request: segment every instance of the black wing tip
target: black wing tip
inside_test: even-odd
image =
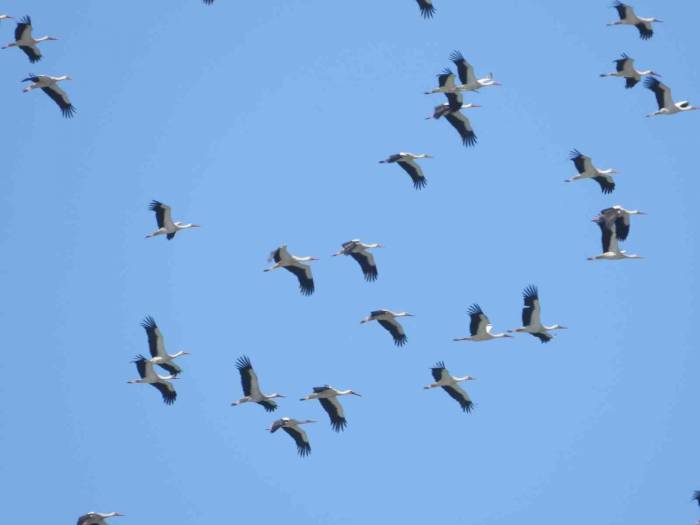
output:
[[[464,413],[470,413],[472,412],[474,407],[474,403],[471,401],[467,401],[463,403],[460,402],[460,405]]]
[[[615,189],[616,186],[614,182],[609,182],[605,179],[597,180],[599,178],[596,178],[597,182],[600,184],[602,193],[604,194],[608,194],[612,193]]]
[[[478,141],[476,136],[474,132],[469,132],[465,134],[465,135],[462,139],[464,146],[469,147],[471,147],[476,145]]]
[[[311,296],[315,291],[315,287],[313,283],[307,285],[301,284],[300,283],[299,289],[300,293],[305,296]]]
[[[145,330],[157,328],[157,325],[153,317],[149,315],[146,315],[142,321],[141,325]]]
[[[140,354],[136,354],[131,362],[134,363],[138,363],[142,362],[147,361],[146,357]]]
[[[401,347],[405,346],[407,343],[407,337],[408,336],[404,335],[393,336],[394,343],[396,346]]]
[[[575,160],[581,157],[583,157],[583,155],[578,149],[574,148],[569,152],[569,159],[571,160]]]
[[[68,105],[63,107],[61,107],[61,111],[64,118],[73,118],[78,110],[71,104]]]
[[[147,208],[151,211],[155,211],[162,206],[163,206],[163,203],[157,200],[152,200],[149,204],[149,208]]]
[[[378,276],[378,272],[376,268],[372,268],[363,273],[364,277],[367,282],[373,282],[377,280]]]
[[[438,75],[437,76],[449,75],[453,75],[454,74],[450,68],[444,68],[442,72]]]
[[[694,491],[693,495],[692,500],[697,501],[700,506],[700,491]]]
[[[533,336],[539,339],[542,344],[550,342],[553,338],[554,337],[549,334],[545,333],[532,333]]]
[[[278,406],[276,404],[264,402],[262,402],[258,403],[264,408],[266,412],[271,413],[277,410]]]
[[[344,418],[339,418],[331,420],[331,426],[332,430],[336,432],[340,432],[345,430],[347,426],[347,420]]]
[[[639,31],[641,40],[648,40],[652,38],[654,33],[653,29],[649,29],[642,23],[636,26]]]
[[[421,15],[426,19],[432,19],[434,16],[436,12],[436,8],[435,7],[430,5],[425,5],[427,6],[420,5],[419,8],[420,6]]]
[[[174,390],[173,392],[169,392],[165,393],[162,395],[164,403],[167,405],[171,405],[175,403],[177,396],[177,394]]]
[[[538,289],[536,285],[531,284],[527,286],[526,286],[523,292],[523,297],[526,299],[538,299]]]
[[[311,448],[309,444],[305,444],[301,445],[298,445],[297,448],[298,453],[300,457],[304,457],[308,456],[311,452]]]
[[[446,367],[444,361],[437,361],[433,367],[430,368],[433,370],[441,370],[446,369]]]
[[[456,50],[455,50],[450,54],[449,59],[453,62],[465,61],[464,57],[460,51]]]
[[[483,314],[483,311],[480,306],[476,303],[473,304],[469,306],[467,311],[469,315],[474,315]]]
[[[31,18],[29,15],[25,15],[25,16],[19,19],[18,25],[23,24],[31,25]]]
[[[654,90],[658,88],[658,87],[661,83],[659,80],[652,76],[647,76],[644,80],[644,86],[650,90]]]
[[[236,366],[239,371],[250,368],[252,368],[252,364],[248,356],[244,355],[239,357],[236,361]]]
[[[426,187],[427,183],[427,178],[423,177],[413,181],[413,185],[416,190],[421,190]]]

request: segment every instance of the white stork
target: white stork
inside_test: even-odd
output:
[[[610,260],[633,259],[641,259],[641,256],[634,254],[629,254],[624,250],[620,250],[618,242],[618,236],[616,230],[616,221],[607,221],[605,216],[602,215],[592,219],[601,229],[603,253],[599,255],[588,257],[588,260]]]
[[[154,319],[150,316],[146,316],[141,325],[147,333],[149,350],[151,357],[150,362],[159,366],[173,376],[179,375],[182,371],[181,367],[173,362],[176,358],[186,355],[190,355],[190,353],[185,351],[179,351],[172,355],[168,354],[165,350],[164,345],[164,338],[159,329]]]
[[[492,324],[481,308],[478,304],[474,304],[469,307],[468,312],[470,319],[470,336],[457,338],[453,339],[453,341],[472,341],[476,342],[502,338],[509,338],[514,337],[507,333],[492,333]]]
[[[433,17],[436,11],[436,10],[432,3],[432,0],[417,0],[421,14],[424,18],[428,19]]]
[[[139,379],[127,381],[130,384],[149,384],[156,388],[161,393],[164,403],[170,405],[176,401],[177,394],[173,386],[169,381],[179,378],[173,375],[165,376],[161,376],[155,373],[153,367],[153,363],[141,355],[138,355],[133,362],[135,364],[140,377]]]
[[[391,155],[386,159],[378,162],[381,163],[396,163],[411,177],[415,190],[421,190],[426,186],[427,180],[420,166],[415,161],[422,158],[434,158],[429,154],[415,154],[408,152],[399,152],[401,153]]]
[[[651,70],[637,70],[634,66],[634,59],[630,57],[626,54],[622,53],[621,58],[617,59],[612,62],[616,64],[616,71],[608,73],[601,74],[600,77],[620,77],[625,79],[625,88],[629,89],[634,87],[644,76],[654,76],[661,77],[661,75]]]
[[[283,398],[287,396],[276,393],[266,395],[261,392],[257,376],[248,357],[244,355],[237,360],[236,365],[241,377],[241,381],[244,397],[232,403],[231,406],[237,406],[244,403],[256,403],[262,406],[268,412],[274,412],[277,408],[277,403],[273,400],[276,398]]]
[[[523,294],[524,306],[522,310],[522,319],[523,327],[517,328],[513,332],[528,333],[537,338],[543,343],[549,342],[553,336],[546,332],[555,330],[566,329],[566,327],[557,324],[549,326],[541,324],[540,313],[541,313],[537,287],[533,285],[529,285],[524,289]]]
[[[76,110],[70,101],[68,95],[56,83],[67,80],[73,80],[70,76],[66,75],[60,76],[36,75],[31,74],[21,82],[34,82],[23,89],[24,94],[36,89],[40,89],[52,99],[59,107],[64,117],[69,118],[73,117]]]
[[[600,217],[604,218],[606,224],[614,224],[618,240],[623,241],[627,239],[630,229],[630,217],[633,215],[646,215],[645,212],[638,210],[628,210],[619,205],[615,205],[611,207],[601,210],[600,215],[592,219],[595,220]]]
[[[641,39],[646,40],[650,39],[653,35],[652,23],[657,22],[662,22],[662,20],[655,18],[648,18],[638,17],[631,6],[618,1],[616,1],[612,6],[618,11],[619,19],[607,24],[608,26],[619,25],[633,25],[638,29]]]
[[[407,341],[403,326],[395,319],[399,317],[411,317],[414,315],[406,312],[394,312],[383,309],[370,312],[372,313],[361,321],[362,324],[372,321],[376,321],[391,334],[396,346],[404,346]]]
[[[276,263],[271,267],[264,270],[265,272],[269,272],[279,268],[283,268],[295,275],[299,282],[299,289],[302,294],[307,296],[314,293],[315,287],[310,266],[302,263],[319,260],[317,257],[309,256],[302,257],[291,255],[288,251],[286,245],[282,245],[271,253],[267,261]]]
[[[671,89],[657,79],[652,77],[647,77],[644,82],[644,87],[654,92],[659,110],[645,115],[649,117],[660,115],[672,115],[678,113],[700,109],[700,108],[690,105],[688,101],[682,101],[674,104],[672,97]]]
[[[321,405],[330,417],[331,426],[334,431],[339,432],[345,429],[347,425],[347,421],[345,417],[343,408],[337,397],[347,395],[362,396],[351,390],[339,390],[327,385],[319,387],[314,387],[313,392],[300,399],[301,401],[318,399]]]
[[[378,272],[374,257],[368,250],[376,248],[383,248],[383,245],[379,243],[364,243],[357,239],[353,239],[342,244],[341,249],[332,256],[351,256],[360,266],[366,281],[371,282],[376,280],[378,276]]]
[[[486,77],[477,80],[473,67],[463,56],[459,51],[455,50],[451,54],[449,58],[456,65],[461,84],[456,86],[456,90],[461,91],[476,91],[484,87],[501,86],[499,82],[495,81],[492,74]]]
[[[167,240],[172,240],[178,231],[187,229],[201,227],[197,224],[187,224],[179,222],[173,222],[171,215],[171,207],[157,200],[153,200],[149,205],[149,210],[155,212],[157,221],[158,229],[144,237],[149,238],[161,235],[166,235]]]
[[[470,412],[473,408],[473,403],[466,392],[459,386],[459,382],[474,380],[475,378],[469,375],[461,377],[451,376],[445,366],[444,362],[440,361],[430,369],[433,377],[436,382],[424,387],[424,389],[430,389],[440,387],[444,390],[454,399],[458,402],[464,412]]]
[[[78,518],[77,525],[106,525],[106,519],[114,517],[119,517],[125,515],[118,512],[103,513],[93,512],[88,512]]]
[[[24,16],[17,24],[15,31],[15,42],[9,43],[1,48],[5,49],[18,46],[28,57],[31,63],[35,63],[42,59],[42,55],[37,45],[42,42],[47,41],[57,40],[57,38],[49,36],[44,36],[34,40],[32,33],[32,23],[29,16]]]
[[[591,158],[574,149],[570,153],[570,159],[574,164],[578,174],[567,179],[563,182],[572,182],[578,180],[590,178],[597,182],[600,185],[602,193],[607,194],[612,193],[615,188],[615,183],[612,177],[613,174],[619,173],[619,171],[611,168],[602,170],[593,166]]]
[[[311,451],[310,443],[306,434],[300,427],[300,425],[317,422],[314,420],[298,420],[287,417],[282,418],[274,421],[271,427],[267,429],[272,433],[276,432],[280,428],[282,429],[293,438],[297,446],[298,454],[303,457],[309,455]]]

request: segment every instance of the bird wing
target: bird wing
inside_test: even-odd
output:
[[[444,362],[440,361],[435,364],[431,369],[431,373],[435,381],[438,382],[442,380],[446,375],[449,376],[449,373],[446,368]]]
[[[639,30],[640,38],[643,40],[647,40],[652,38],[654,33],[652,28],[651,23],[642,21],[634,25]]]
[[[436,11],[435,7],[432,4],[432,0],[417,0],[421,13],[424,18],[432,18]]]
[[[95,520],[99,518],[99,516],[95,513],[90,512],[86,514],[79,517],[77,521],[77,525],[89,525]]]
[[[619,241],[625,241],[629,235],[630,227],[630,218],[628,214],[623,212],[618,212],[614,217],[615,235]]]
[[[656,99],[659,110],[666,108],[669,109],[673,107],[673,103],[671,89],[654,77],[647,77],[644,83],[645,87],[650,90],[655,94]]]
[[[152,371],[152,365],[146,358],[141,355],[137,355],[132,362],[135,364],[140,377],[144,380]]]
[[[347,422],[345,418],[343,408],[336,396],[328,398],[320,398],[319,401],[324,410],[326,411],[330,418],[331,422],[331,426],[334,431],[339,432],[345,429]]]
[[[601,230],[602,238],[601,237],[603,254],[612,251],[611,246],[612,240],[614,236],[614,230],[613,232],[614,223],[609,223],[603,219],[599,219],[601,220],[596,221]]]
[[[610,175],[600,175],[600,174],[592,178],[600,185],[602,193],[607,194],[612,193],[615,188],[615,183]]]
[[[439,87],[444,88],[451,90],[455,90],[455,76],[453,72],[449,69],[445,69],[441,74],[437,76],[438,82]]]
[[[285,418],[280,418],[282,419],[275,420],[269,429],[271,434],[272,433],[276,432],[279,428],[283,428],[284,422],[285,422]]]
[[[154,211],[156,215],[157,223],[158,227],[161,228],[173,229],[174,227],[171,216],[171,207],[159,201],[153,200],[149,205],[149,210]]]
[[[64,117],[71,118],[75,112],[75,108],[71,103],[66,93],[60,87],[53,83],[52,85],[42,88],[42,91],[50,97],[59,107]]]
[[[29,59],[30,63],[35,63],[41,60],[42,56],[40,49],[36,46],[32,45],[33,46],[26,46],[22,45],[24,46],[19,46],[20,50],[26,54]]]
[[[421,167],[412,159],[406,159],[398,161],[398,165],[408,173],[412,180],[414,185],[415,189],[419,190],[425,187],[427,183],[427,181],[424,175]]]
[[[285,426],[281,428],[293,438],[297,446],[298,454],[303,457],[308,455],[312,451],[306,433],[300,428],[296,426],[288,427]]]
[[[161,380],[151,384],[155,388],[161,393],[163,400],[165,404],[170,405],[174,403],[176,399],[177,394],[173,385],[169,381]]]
[[[248,357],[244,355],[238,358],[236,362],[236,366],[240,373],[243,392],[245,396],[261,397],[261,393],[257,376]]]
[[[458,111],[463,107],[464,101],[463,96],[461,92],[457,92],[453,93],[445,93],[448,101],[447,106],[447,111]]]
[[[470,332],[471,336],[482,335],[487,332],[487,326],[490,326],[490,322],[488,318],[477,304],[473,304],[468,311],[470,318]]]
[[[638,78],[632,77],[625,77],[625,88],[627,89],[631,89],[640,81],[636,79]]]
[[[167,362],[163,363],[158,363],[158,367],[159,366],[165,370],[171,375],[175,376],[179,375],[182,371],[181,367],[178,365],[172,362]]]
[[[473,146],[478,142],[469,120],[461,111],[455,111],[444,115],[447,120],[458,132],[465,146]]]
[[[631,7],[623,3],[618,1],[613,6],[617,11],[620,19],[623,20],[629,16],[633,16],[634,13]]]
[[[33,40],[32,33],[32,24],[30,16],[25,16],[18,22],[15,31],[15,41],[20,41]]]
[[[349,254],[360,266],[366,280],[371,282],[376,280],[378,276],[378,272],[373,255],[369,252],[363,251],[353,252]]]
[[[578,173],[583,175],[585,172],[593,170],[591,158],[583,154],[574,148],[570,153],[570,160],[572,160]]]
[[[402,326],[399,322],[392,318],[393,319],[386,319],[378,320],[378,323],[391,334],[393,339],[396,346],[403,346],[406,344],[407,340],[404,330]]]
[[[459,385],[455,384],[455,385],[444,386],[442,387],[444,391],[459,403],[461,407],[464,412],[471,412],[473,407],[473,403],[470,399],[466,391],[462,389]]]
[[[694,491],[692,500],[693,499],[694,500],[700,505],[700,491]]]
[[[522,318],[523,326],[527,327],[532,325],[537,326],[541,325],[540,316],[540,306],[537,289],[534,285],[530,285],[523,291],[524,307],[522,313]]]
[[[145,330],[147,334],[150,355],[153,357],[168,357],[164,349],[164,339],[155,321],[151,316],[147,316],[142,322],[141,325]]]
[[[274,412],[278,407],[277,403],[274,400],[270,399],[266,399],[259,402],[257,403],[262,406],[263,406],[266,412]]]
[[[542,343],[548,343],[553,337],[553,336],[545,332],[540,332],[536,333],[531,333],[532,336],[538,338],[541,342]]]
[[[314,283],[310,266],[297,262],[284,266],[285,269],[295,275],[299,282],[299,289],[302,294],[307,296],[313,294],[315,289]]]
[[[620,59],[613,60],[616,65],[616,71],[621,73],[624,72],[630,72],[633,68],[634,60],[627,55],[623,53]]]
[[[473,67],[463,56],[460,51],[453,51],[449,59],[456,65],[461,84],[475,84],[476,80]]]

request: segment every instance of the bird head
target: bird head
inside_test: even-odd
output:
[[[555,326],[554,324],[553,330],[566,329],[568,329],[568,327],[556,324]]]
[[[45,40],[50,41],[55,41],[59,39],[57,37],[47,36],[45,39]]]
[[[276,393],[275,393],[268,396],[271,398],[285,398],[288,396]]]
[[[475,380],[476,378],[472,376],[466,376],[464,380],[466,381]]]
[[[360,394],[356,392],[351,390],[350,393],[352,395],[353,395],[357,396],[362,397],[361,394]]]

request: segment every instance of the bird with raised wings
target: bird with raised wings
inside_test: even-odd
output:
[[[340,396],[350,395],[361,396],[352,390],[339,390],[327,385],[318,387],[314,387],[312,393],[301,398],[301,401],[310,400],[318,400],[323,408],[329,416],[332,429],[337,432],[344,430],[347,425],[347,421],[345,417],[343,407],[337,398]]]
[[[308,296],[314,293],[315,287],[311,267],[304,263],[318,260],[318,258],[313,256],[299,256],[291,255],[288,250],[286,245],[281,245],[280,247],[272,251],[268,258],[268,262],[274,262],[274,265],[264,270],[266,272],[270,272],[279,268],[283,268],[296,276],[299,283],[299,289],[302,294]]]
[[[274,399],[287,397],[279,393],[265,394],[261,391],[256,373],[248,356],[240,356],[236,362],[236,366],[240,374],[244,397],[231,403],[232,406],[237,406],[246,403],[255,403],[260,405],[268,412],[274,412],[278,407]]]
[[[275,433],[279,429],[283,430],[292,437],[296,444],[298,453],[302,457],[309,456],[311,449],[308,437],[304,430],[299,427],[302,425],[317,422],[314,420],[298,420],[287,417],[282,418],[274,421],[270,428],[266,429],[271,433]]]
[[[431,368],[431,372],[433,377],[436,382],[429,384],[423,388],[430,389],[440,387],[451,397],[457,401],[464,412],[471,412],[473,408],[473,403],[466,391],[457,383],[474,380],[475,378],[467,375],[462,377],[452,376],[446,368],[444,362],[440,361]]]

